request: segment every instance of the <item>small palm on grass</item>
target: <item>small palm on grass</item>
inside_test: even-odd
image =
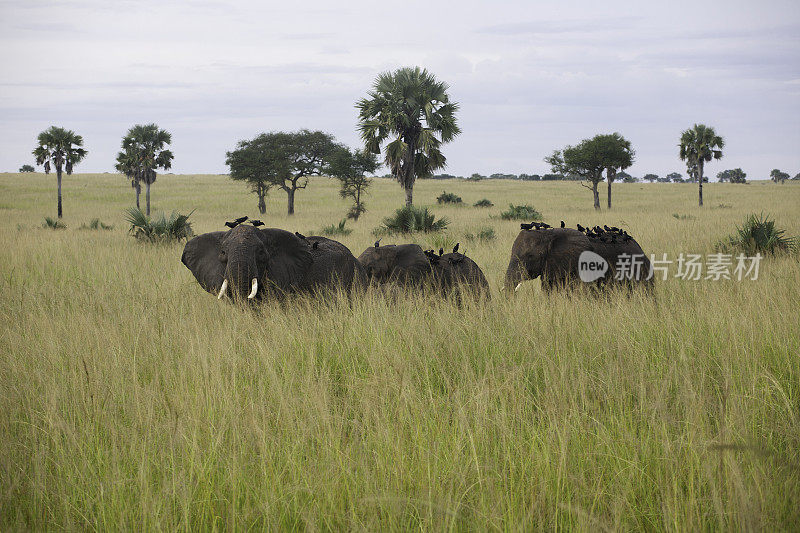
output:
[[[380,235],[384,234],[389,235],[399,233],[405,234],[417,232],[429,233],[441,231],[447,228],[449,221],[447,218],[443,217],[437,220],[434,214],[426,208],[416,207],[411,204],[399,209],[391,216],[384,219],[382,225],[376,229],[375,234]]]
[[[766,255],[772,255],[782,252],[790,252],[797,249],[797,238],[786,236],[785,230],[777,228],[774,221],[762,213],[761,215],[750,214],[743,225],[737,228],[736,234],[730,236],[721,242],[716,247],[718,251],[740,251],[746,255],[753,256],[758,253]]]
[[[62,222],[56,218],[56,219],[49,217],[45,217],[42,227],[48,229],[65,229],[66,225]]]
[[[149,217],[137,208],[129,208],[126,213],[126,219],[131,225],[129,232],[138,239],[153,242],[163,242],[190,238],[194,234],[189,219],[193,211],[186,216],[173,211],[168,218],[163,212],[153,218]]]

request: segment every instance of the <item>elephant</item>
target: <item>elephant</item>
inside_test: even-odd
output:
[[[488,282],[480,268],[474,261],[463,254],[454,252],[437,256],[432,251],[424,252],[418,244],[391,245],[375,246],[366,249],[358,259],[364,268],[369,279],[379,285],[392,284],[407,287],[432,288],[446,295],[453,293],[460,297],[463,287],[468,286],[478,294],[485,296],[490,294]]]
[[[193,274],[202,287],[220,299],[227,295],[236,300],[260,300],[272,296],[281,297],[290,293],[311,293],[319,290],[340,287],[349,292],[355,287],[366,284],[366,275],[363,268],[347,247],[336,241],[320,236],[306,237],[280,229],[270,228],[259,229],[253,226],[241,224],[227,231],[210,232],[195,237],[188,241],[184,249],[181,261]]]
[[[440,288],[446,293],[455,291],[460,296],[462,287],[469,287],[479,295],[485,297],[490,297],[490,291],[488,281],[479,266],[471,259],[463,254],[455,252],[444,254],[438,257],[430,251],[427,255],[431,264],[435,280]]]
[[[541,277],[543,290],[548,291],[556,288],[580,286],[579,261],[583,252],[590,251],[600,256],[608,266],[606,271],[590,284],[594,286],[622,284],[630,288],[640,284],[651,289],[653,284],[650,261],[635,240],[626,234],[612,237],[610,233],[599,237],[568,228],[549,228],[547,229],[523,229],[514,241],[505,280],[504,290],[508,291],[518,288],[522,281]],[[638,264],[638,268],[632,268],[623,279],[617,279],[618,263],[625,255],[635,258],[634,263]]]

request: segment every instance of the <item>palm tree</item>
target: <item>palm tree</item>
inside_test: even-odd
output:
[[[383,142],[392,139],[385,147],[385,163],[406,192],[406,205],[413,204],[413,187],[417,177],[431,177],[434,171],[446,166],[446,158],[439,149],[442,144],[450,141],[461,132],[454,117],[459,105],[449,100],[447,84],[439,81],[425,69],[405,67],[390,73],[383,73],[378,76],[367,98],[360,99],[355,106],[359,109],[359,129],[367,151],[380,155]]]
[[[45,173],[49,174],[52,165],[56,168],[58,191],[58,218],[62,218],[62,173],[65,169],[68,175],[72,174],[73,167],[77,164],[89,153],[83,148],[83,140],[81,136],[70,130],[54,126],[49,128],[38,135],[38,145],[32,152],[36,159],[36,164],[44,166]]]
[[[132,149],[119,152],[117,156],[117,162],[115,165],[115,169],[131,180],[131,185],[135,192],[136,198],[136,205],[137,209],[140,209],[140,202],[141,184],[136,163],[136,157],[134,151]]]
[[[679,155],[680,159],[687,162],[687,168],[691,177],[697,179],[699,187],[699,206],[703,206],[703,178],[704,163],[709,162],[713,159],[722,159],[723,138],[715,133],[713,128],[700,124],[695,124],[693,128],[682,131],[679,147]]]
[[[120,153],[117,162],[122,164],[116,168],[123,170],[127,169],[133,172],[132,185],[137,191],[137,206],[141,182],[145,183],[146,193],[146,215],[150,216],[150,186],[156,181],[157,169],[170,170],[173,157],[172,151],[163,148],[171,143],[171,134],[161,129],[155,124],[132,126],[122,141],[122,147],[125,153],[120,162]]]

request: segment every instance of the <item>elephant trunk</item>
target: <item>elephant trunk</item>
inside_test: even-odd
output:
[[[512,255],[506,274],[504,289],[507,293],[513,293],[518,288],[522,281],[529,279],[528,271],[524,264],[516,255]]]
[[[254,261],[240,260],[229,260],[227,268],[226,277],[232,296],[237,300],[252,299],[256,297],[259,288],[258,285],[258,270]]]

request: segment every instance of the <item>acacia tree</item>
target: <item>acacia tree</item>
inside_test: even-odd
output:
[[[687,169],[691,177],[697,180],[699,187],[699,206],[703,207],[703,198],[704,164],[714,159],[721,159],[724,146],[724,139],[716,133],[713,128],[700,124],[695,124],[692,129],[683,130],[679,145],[679,158],[687,163]]]
[[[644,175],[642,179],[651,183],[655,182],[659,180],[659,176],[651,173],[649,173]]]
[[[245,151],[231,158],[237,151],[228,153],[229,163],[234,162],[231,171],[234,180],[234,168],[243,169],[244,173],[241,178],[253,183],[252,179],[262,179],[266,188],[261,190],[265,193],[273,185],[287,192],[287,211],[289,215],[294,214],[295,191],[307,188],[309,176],[321,175],[331,156],[340,146],[336,144],[332,136],[321,131],[311,131],[304,129],[297,132],[277,132],[260,134],[251,141],[241,141],[237,150],[244,147]],[[247,179],[248,171],[251,178]],[[241,156],[241,160],[236,159]]]
[[[226,153],[226,163],[230,169],[230,179],[247,182],[258,198],[258,207],[259,213],[264,214],[266,210],[265,198],[274,183],[273,176],[277,176],[281,171],[276,165],[278,151],[273,145],[274,138],[263,133],[252,140],[244,140],[239,142],[236,149]]]
[[[35,172],[35,168],[32,165],[28,164],[24,164],[20,167],[19,172],[22,173],[30,173]]]
[[[58,218],[62,218],[62,172],[66,171],[67,175],[71,175],[74,165],[78,164],[88,153],[83,147],[83,137],[72,131],[60,127],[52,126],[50,128],[40,133],[38,137],[38,145],[32,152],[36,160],[36,165],[43,165],[45,173],[49,174],[52,165],[56,168],[58,195],[58,206],[57,210]]]
[[[665,178],[666,182],[669,182],[680,183],[684,181],[682,176],[680,173],[676,172],[670,172]]]
[[[600,211],[600,205],[598,187],[599,182],[603,181],[603,171],[606,167],[605,153],[603,147],[603,142],[597,136],[592,139],[585,139],[575,146],[568,146],[561,151],[557,150],[544,160],[551,166],[553,174],[570,175],[575,175],[590,182],[593,194],[594,208]]]
[[[726,182],[735,183],[746,183],[746,173],[740,168],[721,171],[717,175],[718,182],[722,183]]]
[[[777,183],[783,183],[790,178],[789,174],[781,171],[778,169],[773,169],[770,174],[771,180]]]
[[[379,75],[367,97],[358,101],[356,106],[359,111],[359,130],[367,151],[381,155],[381,144],[390,139],[385,148],[385,162],[394,177],[405,190],[406,205],[410,206],[413,202],[413,187],[417,177],[424,178],[432,176],[434,171],[445,167],[446,159],[440,149],[441,145],[454,139],[460,132],[455,116],[459,107],[457,103],[451,102],[447,93],[448,85],[439,81],[425,69],[407,67]]]
[[[140,183],[144,182],[146,190],[146,215],[150,216],[150,187],[156,181],[157,169],[169,170],[174,156],[165,146],[171,144],[171,134],[161,129],[155,124],[137,125],[130,128],[122,140],[123,153],[118,154],[118,169],[122,168],[124,172],[130,171],[132,178],[132,186],[136,191],[138,208],[138,199],[141,188]]]
[[[374,154],[364,150],[352,151],[345,146],[333,153],[326,169],[326,174],[340,181],[340,189],[339,193],[342,198],[350,198],[354,202],[347,214],[347,218],[357,220],[366,209],[362,197],[366,192],[372,180],[365,175],[375,173],[379,165],[377,158]]]
[[[592,139],[598,146],[606,172],[607,184],[607,203],[608,209],[611,209],[612,203],[612,193],[611,186],[616,178],[618,172],[627,168],[633,164],[635,156],[635,152],[632,147],[631,143],[620,134],[616,133],[610,134],[597,135]]]

